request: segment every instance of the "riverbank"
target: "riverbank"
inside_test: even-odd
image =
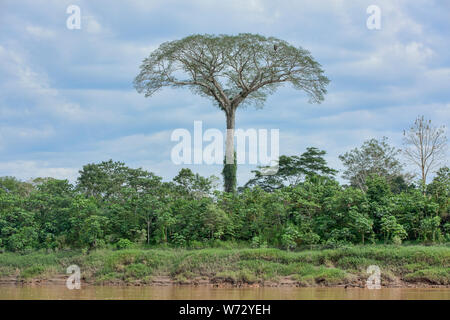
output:
[[[34,252],[26,254],[8,253],[0,253],[0,284],[64,284],[67,278],[66,267],[74,264],[80,267],[83,284],[90,285],[206,285],[220,287],[265,287],[288,286],[292,287],[321,286],[335,286],[364,287],[368,276],[366,270],[369,265],[378,265],[381,271],[381,286],[386,287],[450,287],[450,246],[354,246],[344,248],[295,252],[289,252],[277,249],[203,249],[197,250],[175,249],[155,249],[97,250],[88,254],[78,251],[62,251],[54,253]]]

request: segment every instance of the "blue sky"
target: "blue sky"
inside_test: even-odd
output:
[[[280,128],[280,154],[301,154],[309,145],[326,150],[329,164],[338,169],[343,169],[337,156],[359,145],[366,139],[387,136],[392,145],[401,146],[402,130],[408,127],[418,115],[424,115],[438,125],[448,125],[450,121],[450,2],[424,0],[408,1],[382,0],[358,1],[205,1],[146,1],[140,0],[118,1],[44,1],[0,0],[0,176],[9,175],[24,179],[46,176],[75,180],[83,164],[111,159],[123,161],[131,167],[143,167],[169,180],[182,168],[171,163],[170,152],[175,143],[170,141],[170,133],[177,128],[193,129],[193,120],[202,120],[204,128],[225,129],[225,116],[206,99],[194,95],[188,90],[165,89],[148,99],[137,93],[132,84],[142,60],[161,43],[197,33],[232,34],[247,32],[277,37],[309,50],[322,65],[331,82],[324,102],[320,105],[309,104],[306,95],[286,85],[270,97],[261,111],[249,108],[238,111],[236,122],[237,128]],[[77,4],[81,10],[81,30],[66,29],[66,7]],[[367,8],[372,3],[381,8],[381,30],[370,30],[366,28]],[[191,165],[191,169],[204,175],[220,175],[221,166]],[[251,166],[240,166],[237,179],[242,185],[250,176]]]

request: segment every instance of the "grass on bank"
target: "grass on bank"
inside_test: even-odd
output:
[[[332,249],[291,252],[272,248],[250,249],[220,249],[216,248],[192,250],[180,249],[128,249],[120,250],[104,249],[94,251],[88,254],[80,251],[63,251],[48,253],[39,251],[25,254],[11,253],[7,252],[0,254],[0,278],[15,277],[24,280],[41,278],[47,279],[59,274],[64,274],[69,265],[76,264],[81,268],[83,280],[96,284],[127,283],[148,283],[160,276],[167,276],[181,283],[194,279],[208,279],[219,282],[242,283],[254,283],[268,280],[276,282],[287,277],[301,285],[314,285],[318,284],[333,285],[348,283],[360,279],[367,279],[366,269],[370,265],[378,265],[381,269],[383,281],[391,281],[395,278],[414,283],[418,282],[441,285],[450,285],[450,246],[387,246],[377,245],[375,246],[355,246]]]

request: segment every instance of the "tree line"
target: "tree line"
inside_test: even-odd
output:
[[[253,172],[254,177],[235,192],[223,192],[216,189],[216,178],[202,176],[184,168],[169,182],[146,170],[130,168],[123,163],[110,160],[84,165],[75,184],[52,178],[40,178],[25,182],[12,177],[0,177],[0,250],[19,251],[36,249],[99,248],[107,246],[126,247],[136,244],[194,247],[224,241],[246,243],[254,247],[273,246],[288,249],[313,245],[365,244],[369,243],[436,242],[450,241],[450,219],[449,208],[450,174],[448,166],[438,169],[432,181],[426,184],[405,172],[398,158],[398,151],[383,140],[369,139],[363,145],[340,156],[345,168],[343,175],[350,183],[344,186],[336,180],[337,170],[329,167],[324,157],[326,151],[311,147],[299,156],[280,156],[279,171],[275,175],[263,176],[260,169]]]

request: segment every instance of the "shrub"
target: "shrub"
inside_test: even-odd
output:
[[[133,247],[133,243],[130,240],[121,238],[116,244],[117,249],[121,250],[124,249],[132,248]]]
[[[125,267],[125,274],[127,277],[136,278],[143,278],[146,276],[151,275],[152,270],[151,269],[151,268],[141,263],[135,263],[137,264],[132,264]]]
[[[35,265],[30,267],[29,267],[21,271],[20,276],[22,278],[26,278],[24,279],[31,278],[37,276],[41,274],[46,270],[44,266],[40,265]]]

